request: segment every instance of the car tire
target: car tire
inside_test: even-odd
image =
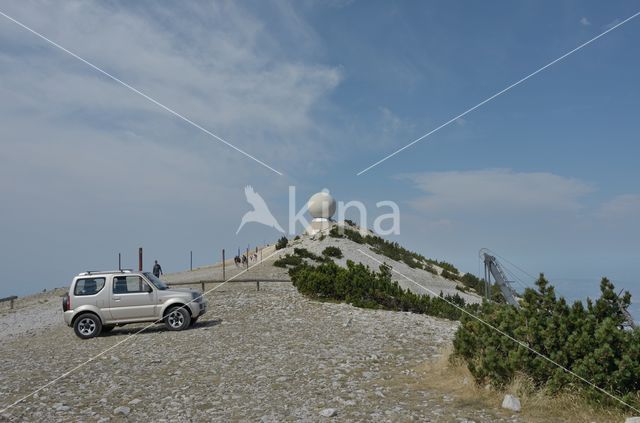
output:
[[[166,312],[164,320],[166,328],[173,331],[178,331],[183,330],[189,327],[191,322],[191,316],[188,310],[183,306],[173,306]]]
[[[102,329],[102,325],[99,317],[94,314],[90,313],[85,313],[77,317],[74,322],[74,330],[77,336],[83,339],[89,339],[97,336],[101,333]]]
[[[108,333],[112,331],[115,327],[115,325],[105,325],[103,326],[102,327],[102,333]]]

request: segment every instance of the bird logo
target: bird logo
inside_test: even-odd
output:
[[[263,198],[250,186],[246,186],[244,190],[247,202],[254,208],[243,216],[239,227],[236,232],[237,235],[242,228],[247,223],[253,222],[260,223],[267,226],[272,227],[282,233],[285,232],[272,214]]]

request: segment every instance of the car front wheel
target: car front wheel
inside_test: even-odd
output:
[[[81,315],[76,318],[74,325],[74,330],[77,336],[83,339],[87,339],[92,338],[101,333],[102,327],[100,319],[95,315],[90,313],[86,313]]]
[[[181,306],[175,306],[168,310],[165,317],[165,324],[168,329],[174,331],[179,331],[185,329],[189,327],[191,321],[191,317],[189,312],[185,308]]]

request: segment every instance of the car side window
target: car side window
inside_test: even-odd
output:
[[[113,293],[115,294],[138,293],[145,292],[149,292],[149,288],[147,283],[139,276],[114,276]]]
[[[87,295],[92,295],[96,294],[102,290],[105,284],[105,278],[83,278],[77,280],[75,286],[74,291],[74,295],[78,296]]]

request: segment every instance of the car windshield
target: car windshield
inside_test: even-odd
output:
[[[150,272],[145,272],[144,274],[146,277],[157,289],[162,290],[167,290],[168,286],[162,281]]]

